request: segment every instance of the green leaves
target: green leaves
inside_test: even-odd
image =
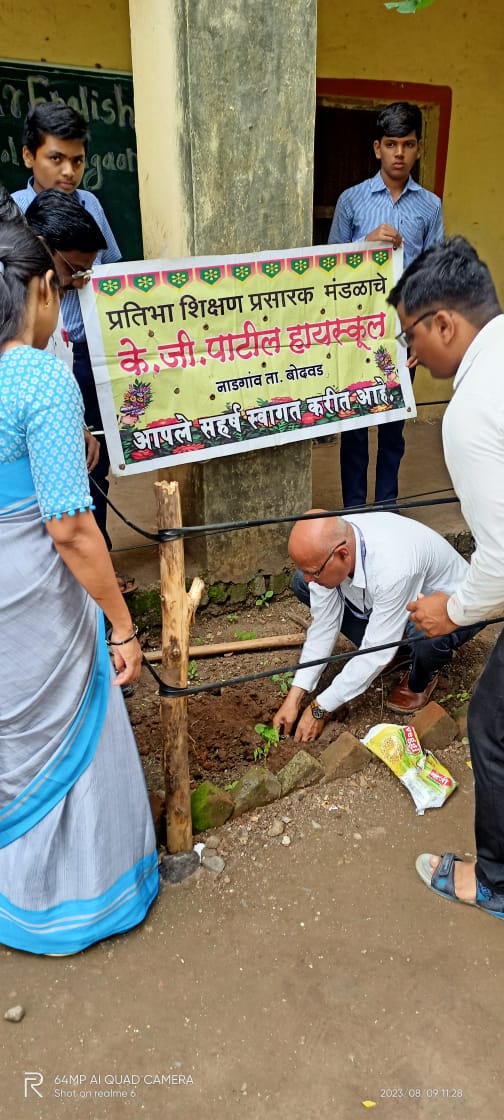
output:
[[[294,674],[290,671],[285,672],[272,675],[272,681],[278,684],[279,690],[281,695],[284,696],[288,693]]]
[[[396,2],[387,2],[384,6],[388,9],[395,9],[402,14],[414,14],[418,11],[420,11],[433,3],[433,0],[396,0]]]
[[[271,746],[276,745],[279,741],[280,736],[278,728],[269,726],[262,723],[257,723],[254,728],[255,732],[262,738],[263,742],[254,749],[254,760],[258,761],[261,759],[266,758]]]

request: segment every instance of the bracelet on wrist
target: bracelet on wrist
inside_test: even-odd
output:
[[[134,625],[132,633],[126,638],[120,641],[114,641],[109,637],[106,638],[106,642],[108,646],[120,646],[128,643],[136,638],[138,634],[139,630],[137,625]]]

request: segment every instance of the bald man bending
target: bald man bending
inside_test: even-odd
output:
[[[318,738],[330,714],[365,690],[393,659],[403,635],[418,637],[418,630],[409,620],[406,604],[421,596],[440,590],[450,594],[467,577],[468,565],[443,537],[416,521],[387,512],[356,514],[346,518],[327,516],[326,510],[309,510],[318,517],[296,522],[289,538],[289,554],[297,569],[291,585],[299,599],[311,608],[312,619],[301,654],[301,663],[331,656],[340,632],[361,649],[392,643],[391,647],[347,660],[328,688],[316,695],[299,720],[293,738],[303,743]],[[388,698],[389,709],[407,717],[427,703],[436,687],[439,669],[451,659],[452,652],[480,630],[480,625],[459,628],[441,638],[420,640],[405,650],[405,673]],[[315,690],[325,664],[297,671],[288,694],[272,722],[284,734],[290,733],[297,719],[304,694]]]

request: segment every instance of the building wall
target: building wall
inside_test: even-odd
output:
[[[489,264],[504,300],[504,222],[502,214],[502,183],[504,172],[504,150],[500,142],[504,104],[504,69],[502,62],[504,35],[501,0],[478,0],[478,4],[456,0],[437,0],[420,14],[402,15],[386,9],[380,0],[318,0],[318,44],[317,77],[347,78],[449,85],[453,92],[453,99],[443,206],[447,234],[462,233],[472,241]]]
[[[4,0],[0,6],[0,54],[3,58],[89,67],[99,66],[105,69],[131,71],[131,56],[129,26],[128,0],[80,0],[76,3],[70,3],[66,0],[18,0],[14,3]]]
[[[437,0],[422,13],[407,17],[387,10],[381,0],[318,0],[318,77],[417,82],[450,86],[454,92],[443,203],[447,233],[463,232],[477,247],[489,264],[504,300],[504,225],[501,201],[504,153],[500,140],[501,110],[504,105],[504,68],[501,62],[504,32],[500,0],[478,0],[464,8],[460,0]],[[6,58],[123,70],[132,69],[128,0],[84,0],[70,7],[67,0],[19,0],[15,3],[5,2],[0,7],[0,54]],[[416,393],[418,400],[442,399],[447,389],[419,370]],[[145,7],[147,18],[150,0],[146,0]]]
[[[504,35],[501,0],[478,0],[477,4],[455,0],[437,0],[424,11],[415,15],[403,15],[387,10],[380,0],[318,0],[318,36],[317,77],[359,79],[449,85],[453,95],[443,207],[447,234],[462,233],[473,243],[491,268],[500,296],[504,300],[504,223],[502,207],[502,182],[504,174],[504,150],[500,142],[504,104],[504,69],[502,62]],[[418,370],[415,393],[418,401],[446,399],[447,383],[436,383],[424,370]],[[423,407],[418,415],[424,420],[431,412]]]
[[[500,0],[479,0],[463,8],[460,0],[436,0],[432,6],[416,16],[405,16],[386,10],[381,0],[318,0],[318,76],[433,83],[452,86],[453,101],[444,202],[447,232],[463,232],[476,244],[490,264],[504,298],[504,226],[501,203],[504,153],[500,140],[502,124],[500,110],[504,108],[504,68],[502,64],[504,29]],[[14,3],[4,1],[0,8],[0,54],[6,58],[124,70],[131,70],[131,57],[128,0],[83,0],[70,6],[67,0],[18,0]]]

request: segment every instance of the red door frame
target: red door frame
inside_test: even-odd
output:
[[[441,198],[444,190],[452,100],[452,92],[450,87],[415,83],[380,81],[361,79],[344,79],[322,78],[317,80],[316,91],[319,96],[353,97],[360,100],[387,103],[401,100],[420,104],[433,103],[439,107],[439,126],[435,165],[435,175],[434,192]]]

